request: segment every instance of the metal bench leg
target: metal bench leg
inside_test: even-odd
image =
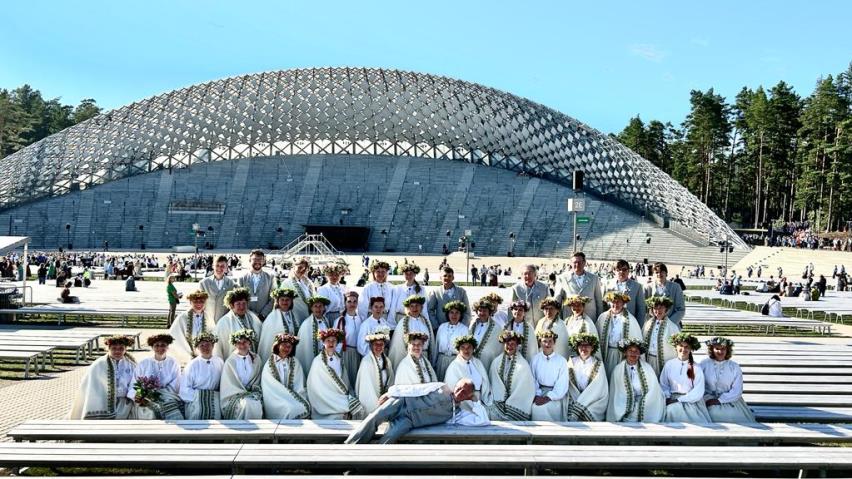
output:
[[[32,358],[27,358],[25,364],[25,372],[24,379],[29,379],[29,375],[30,365]]]

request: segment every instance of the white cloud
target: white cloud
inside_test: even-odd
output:
[[[668,53],[651,44],[633,44],[629,46],[629,50],[632,54],[653,62],[661,62],[668,54]]]

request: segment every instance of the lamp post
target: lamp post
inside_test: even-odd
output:
[[[197,281],[198,261],[198,238],[200,235],[200,226],[197,222],[192,225],[192,229],[194,234],[194,246],[195,254],[193,259],[194,271],[193,278]]]

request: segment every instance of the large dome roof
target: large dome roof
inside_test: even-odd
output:
[[[0,160],[4,174],[0,182],[0,208],[9,208],[31,200],[59,195],[118,179],[166,168],[182,168],[198,163],[263,156],[313,154],[387,155],[433,158],[481,164],[521,172],[570,185],[573,170],[584,170],[587,187],[601,196],[656,213],[706,239],[740,241],[720,218],[669,176],[615,140],[562,113],[517,96],[475,84],[439,76],[394,70],[359,68],[312,68],[260,73],[217,80],[158,95],[100,115],[44,139]]]

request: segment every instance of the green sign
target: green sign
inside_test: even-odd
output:
[[[576,220],[577,224],[586,224],[590,223],[590,217],[586,216],[577,216]]]

